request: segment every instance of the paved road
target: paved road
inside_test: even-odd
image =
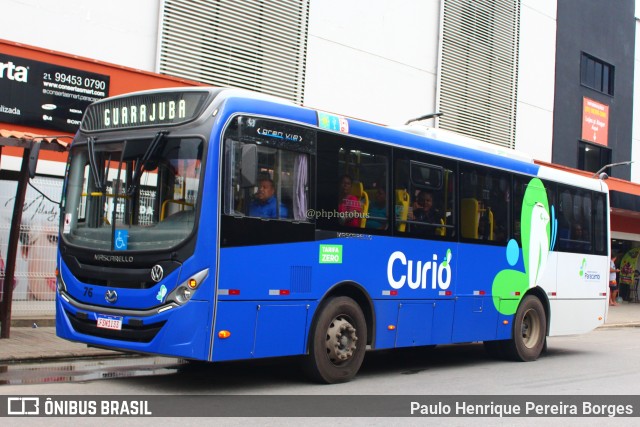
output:
[[[581,336],[549,338],[549,353],[534,363],[499,362],[488,358],[481,345],[444,346],[431,350],[370,352],[360,373],[351,383],[326,386],[308,383],[302,376],[293,359],[269,360],[183,367],[177,359],[147,358],[83,359],[79,361],[49,361],[44,364],[12,364],[0,366],[0,385],[1,394],[6,396],[41,395],[125,396],[174,395],[237,395],[282,396],[283,406],[295,395],[323,395],[342,396],[346,399],[360,395],[392,396],[397,395],[421,396],[428,395],[509,395],[561,396],[606,395],[638,396],[640,380],[640,327],[608,327]],[[474,425],[478,422],[488,425],[503,425],[505,421],[497,418],[433,418],[416,420],[411,418],[305,418],[304,425],[425,425]],[[638,425],[634,418],[584,419],[551,418],[544,421],[548,425],[575,426],[613,424],[618,425]],[[225,425],[299,425],[301,419],[234,418],[205,420]],[[118,419],[118,425],[155,425],[159,422],[180,426],[201,425],[204,419]],[[62,418],[21,419],[20,425],[69,425],[69,421]],[[540,418],[510,418],[509,425],[540,425]],[[95,420],[74,418],[74,425],[95,425]]]
[[[430,350],[425,349],[372,352],[367,354],[364,365],[355,380],[347,384],[325,385],[311,384],[305,379],[294,358],[211,364],[181,364],[177,358],[124,358],[76,362],[70,361],[43,364],[9,365],[1,379],[14,378],[13,382],[0,388],[0,393],[143,394],[254,394],[262,395],[303,394],[377,395],[434,394],[616,394],[629,395],[638,394],[640,379],[640,328],[612,328],[598,330],[586,335],[550,338],[548,353],[535,362],[525,363],[498,361],[489,358],[480,344],[445,346]],[[93,371],[103,372],[94,378],[85,376]],[[33,379],[19,383],[21,375]],[[38,382],[38,375],[46,379]]]

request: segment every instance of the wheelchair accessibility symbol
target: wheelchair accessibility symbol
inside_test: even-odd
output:
[[[115,250],[126,250],[128,246],[128,230],[116,230],[115,235]]]

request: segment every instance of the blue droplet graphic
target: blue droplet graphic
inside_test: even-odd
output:
[[[508,243],[506,250],[506,254],[507,260],[510,266],[516,266],[514,265],[518,262],[519,256],[519,248],[517,243],[515,239],[511,239]]]

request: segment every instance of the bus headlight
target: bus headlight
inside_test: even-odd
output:
[[[182,305],[188,302],[192,297],[195,293],[197,289],[204,280],[208,275],[208,268],[193,275],[183,282],[173,291],[167,296],[167,301],[174,301],[179,304]]]
[[[184,286],[181,286],[176,290],[175,299],[179,304],[183,304],[187,302],[188,302],[193,294],[192,290]]]

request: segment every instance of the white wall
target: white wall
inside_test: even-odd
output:
[[[305,91],[305,105],[315,108],[384,124],[395,125],[404,123],[408,119],[434,112],[439,28],[440,0],[397,0],[392,2],[385,0],[311,0],[307,68]]]
[[[392,2],[381,0],[312,0],[311,4],[305,102],[308,106],[386,124],[400,124],[408,119],[434,111],[439,26],[440,0],[400,0]],[[0,27],[0,38],[153,72],[156,64],[158,17],[161,0],[111,0],[108,4],[97,0],[2,0],[3,23]]]
[[[543,1],[533,0],[522,0],[521,7],[520,48],[518,79],[518,91],[516,125],[516,150],[528,153],[535,159],[550,162],[552,157],[553,118],[555,69],[556,35],[556,17],[557,5],[556,0]]]
[[[158,21],[160,0],[110,0],[106,2],[98,0],[3,0],[1,5],[2,23],[0,27],[0,38],[12,41],[148,71],[154,71],[157,46]]]

